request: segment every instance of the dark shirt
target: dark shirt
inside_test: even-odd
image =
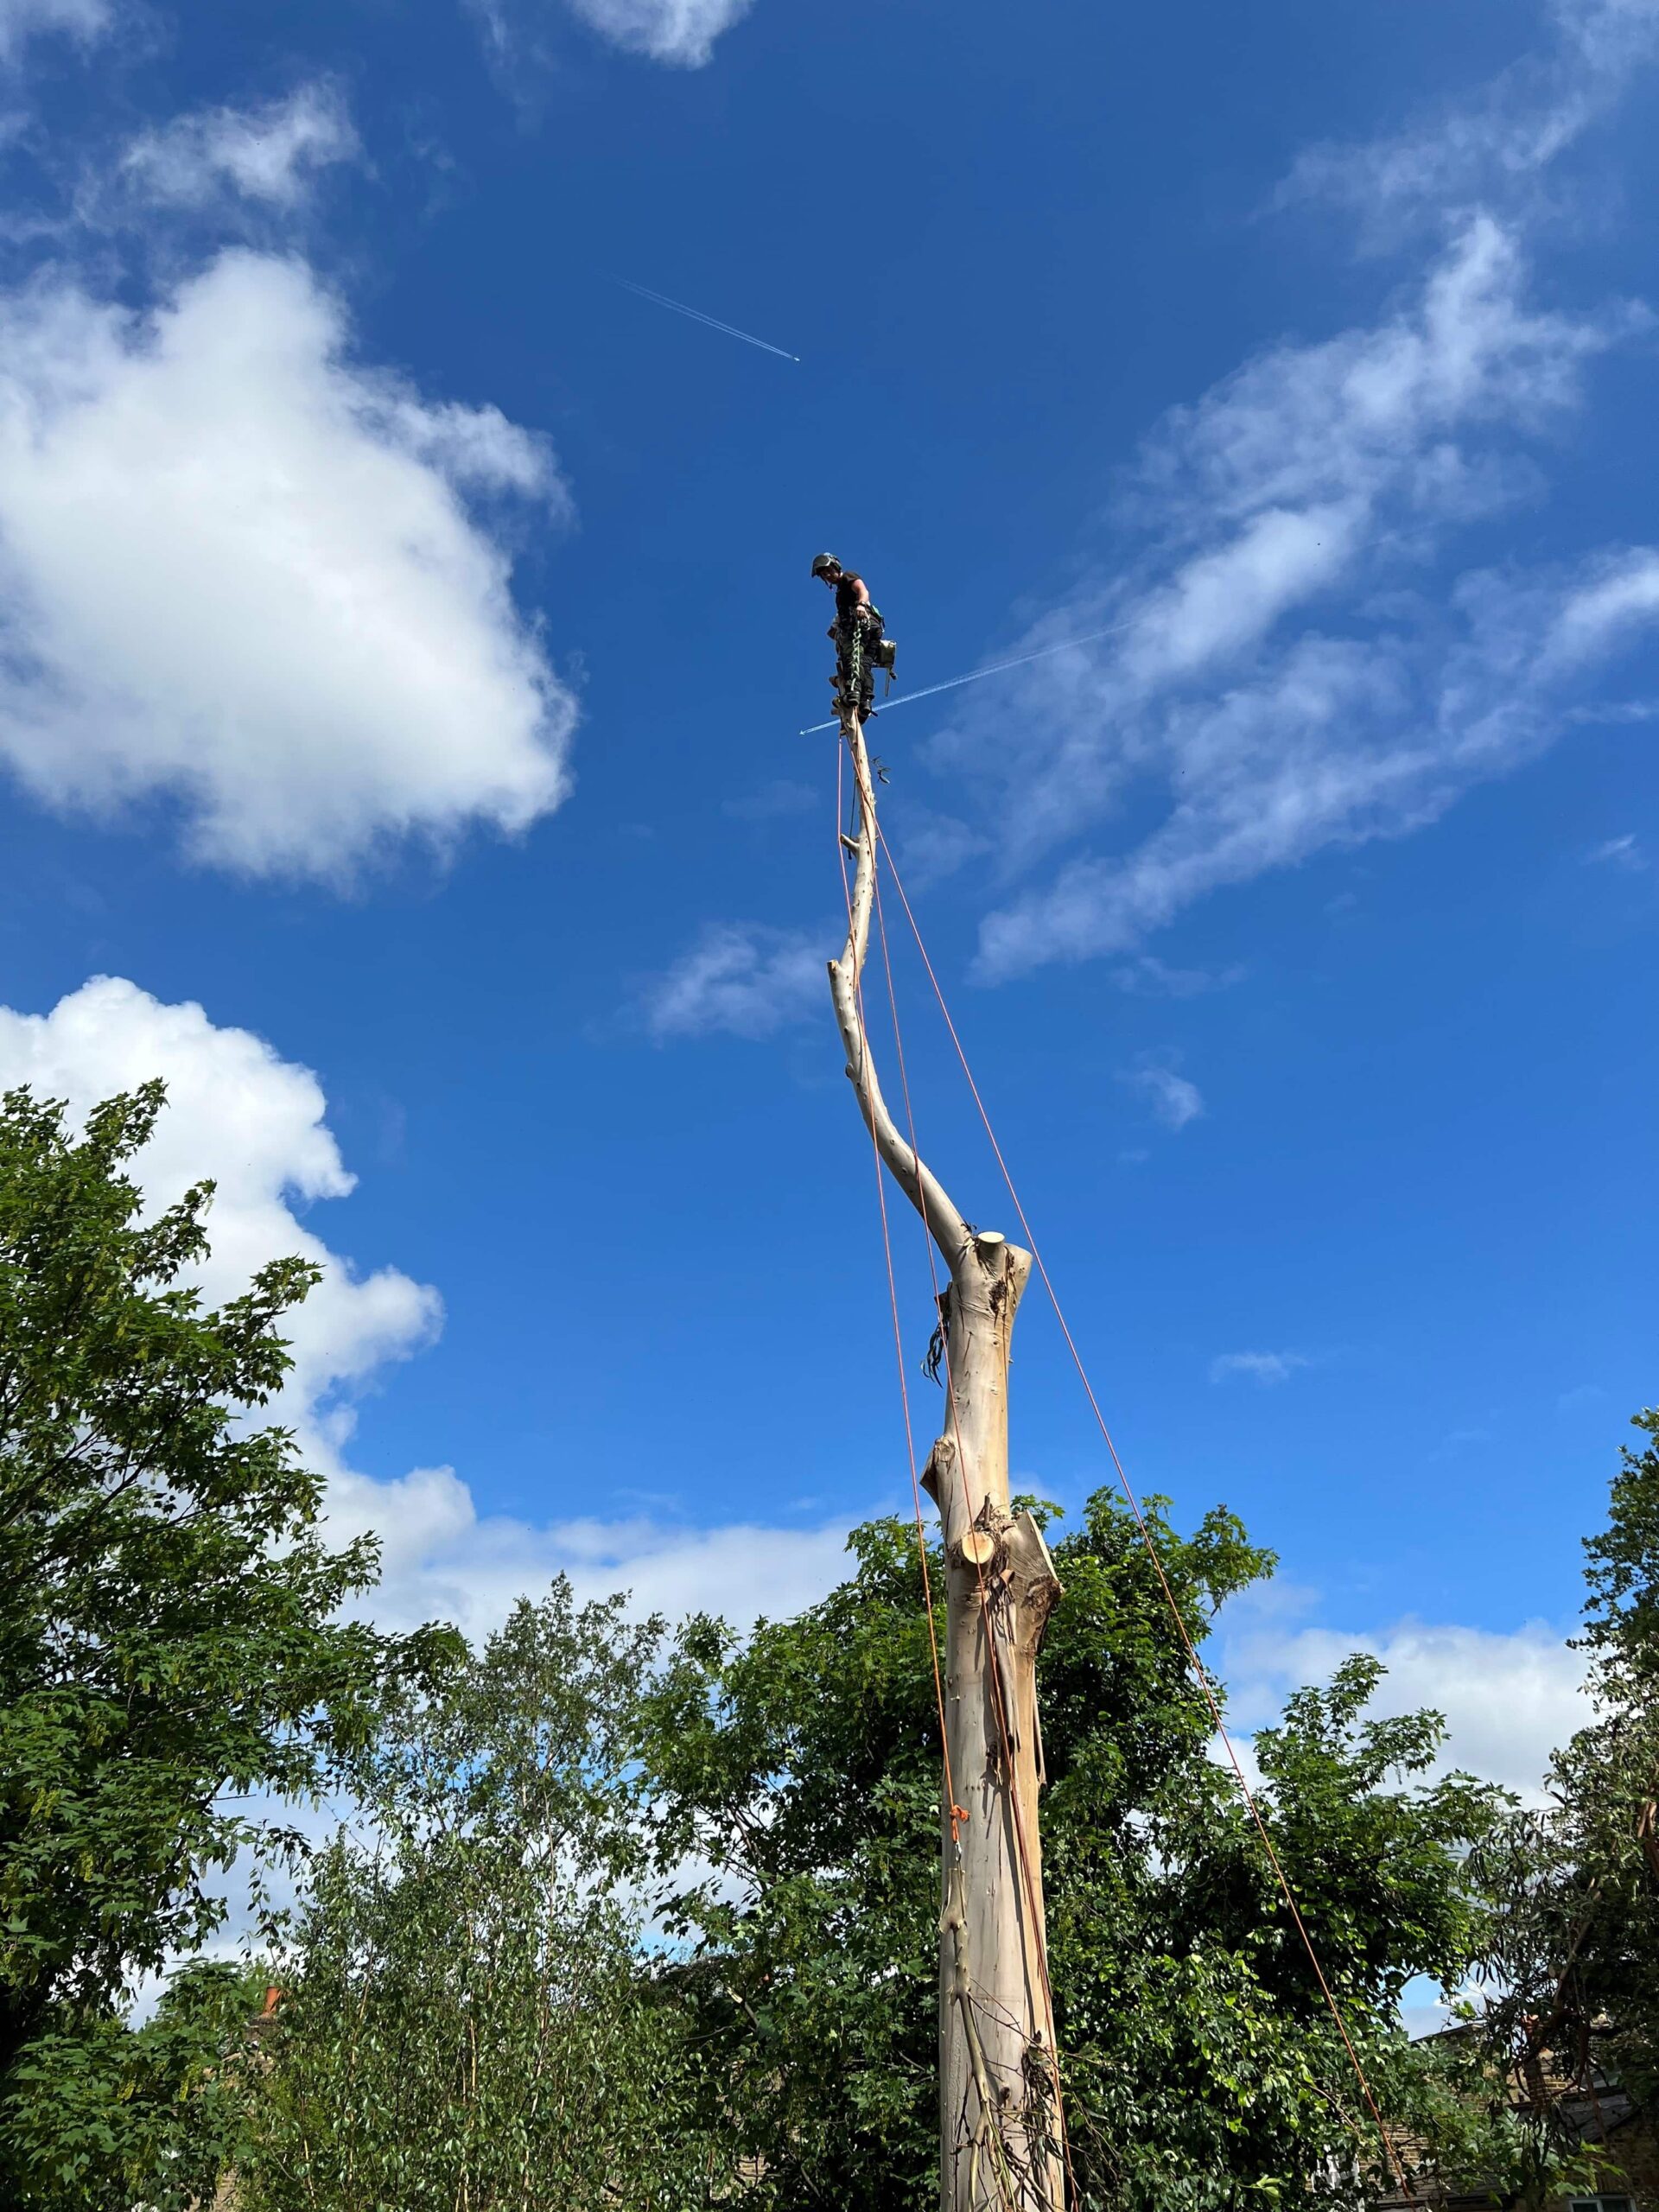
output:
[[[868,596],[861,588],[864,581],[857,572],[843,570],[836,582],[836,600],[837,618],[842,620],[850,620],[858,606],[868,603]]]

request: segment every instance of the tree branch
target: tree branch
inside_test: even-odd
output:
[[[841,959],[829,964],[831,994],[847,1058],[847,1072],[884,1163],[926,1224],[954,1278],[972,1245],[970,1231],[942,1184],[918,1157],[895,1123],[885,1101],[865,1031],[861,1008],[861,987],[874,894],[877,843],[875,804],[868,752],[860,718],[850,709],[842,715],[842,734],[852,758],[858,807],[857,865],[849,907],[848,936]]]

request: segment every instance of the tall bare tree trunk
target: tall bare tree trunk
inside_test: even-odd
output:
[[[853,763],[858,810],[857,862],[846,946],[829,974],[850,1080],[884,1164],[924,1219],[949,1269],[949,1287],[940,1297],[948,1411],[924,1479],[939,1510],[947,1562],[946,1745],[957,1804],[944,1807],[940,1969],[942,2212],[1063,2212],[1054,2024],[1046,1967],[1038,1802],[1043,1768],[1035,1684],[1036,1652],[1060,1588],[1040,1532],[1027,1513],[1010,1513],[1007,1388],[1012,1329],[1032,1255],[990,1232],[974,1232],[895,1124],[883,1097],[863,1024],[861,990],[874,892],[877,837],[874,797],[863,731],[856,714],[842,710],[842,731]]]

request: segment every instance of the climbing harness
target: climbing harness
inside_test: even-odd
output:
[[[895,707],[910,704],[1062,653],[1071,652],[1122,633],[1135,626],[1132,621],[1125,620],[1106,628],[1051,645],[1027,653],[991,664],[905,695],[892,703]],[[799,735],[815,734],[836,727],[835,720],[801,728]]]
[[[874,718],[874,678],[879,672],[887,675],[887,691],[891,692],[896,664],[896,641],[887,638],[880,609],[869,606],[858,614],[839,617],[828,632],[837,649],[837,675],[831,680],[837,715],[854,712],[864,723]]]

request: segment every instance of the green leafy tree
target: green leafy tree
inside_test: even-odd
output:
[[[1605,1531],[1586,1541],[1588,1597],[1579,1647],[1592,1655],[1588,1686],[1597,1717],[1553,1758],[1544,1809],[1519,1814],[1489,1841],[1478,1871],[1501,1904],[1487,1964],[1495,1990],[1485,2017],[1490,2044],[1535,2093],[1536,2121],[1548,2149],[1571,2151],[1598,2110],[1597,2082],[1612,2079],[1650,2115],[1659,2114],[1659,1410],[1645,1409],[1632,1422],[1649,1440],[1641,1451],[1623,1448]],[[1552,2082],[1566,2094],[1539,2094]]]
[[[660,1853],[699,1855],[714,1872],[679,1892],[677,1922],[692,1948],[683,1977],[709,2050],[702,2126],[730,2132],[763,2176],[756,2202],[796,2212],[820,2204],[919,2212],[937,2191],[935,2046],[940,1745],[916,1536],[899,1522],[878,1522],[855,1532],[855,1573],[798,1621],[763,1625],[746,1645],[709,1622],[690,1624],[654,1700],[653,1761],[663,1794]],[[1039,1672],[1046,1765],[1045,1875],[1073,2170],[1083,2204],[1192,2208],[1363,2199],[1382,2163],[1374,2126],[1236,1785],[1211,1755],[1211,1713],[1185,1666],[1158,1579],[1129,1516],[1103,1493],[1053,1554],[1066,1593],[1048,1629]],[[1455,1986],[1482,1940],[1481,1910],[1459,1874],[1460,1855],[1499,1815],[1501,1794],[1462,1775],[1422,1783],[1442,1741],[1438,1717],[1369,1718],[1382,1669],[1357,1657],[1256,1738],[1263,1814],[1351,2032],[1390,2119],[1437,2144],[1466,2145],[1476,2121],[1395,2020],[1401,1991],[1419,1974]],[[1273,1562],[1222,1510],[1182,1537],[1154,1500],[1147,1522],[1162,1568],[1196,1644],[1222,1604],[1270,1573]]]
[[[250,2030],[265,1986],[264,1975],[232,1964],[197,1960],[173,1974],[154,2014],[136,2029],[111,2012],[83,2013],[48,2025],[29,2043],[18,2063],[7,2115],[13,2169],[32,2177],[29,2202],[67,2208],[195,2207],[213,2202],[218,2185],[245,2147],[250,2096],[257,2091],[255,2043]]]
[[[664,1624],[627,1624],[621,1599],[578,1607],[562,1577],[538,1606],[521,1601],[503,1630],[432,1687],[390,1699],[379,1732],[357,1766],[354,1827],[312,1864],[247,2152],[239,2168],[238,2205],[250,2212],[454,2212],[599,2211],[674,2212],[717,2197],[729,2166],[722,2151],[696,2131],[687,2012],[644,1946],[639,1897],[626,1885],[644,1866],[645,1804],[635,1757],[639,1713]]]
[[[224,1916],[213,1877],[240,1853],[265,1863],[294,1843],[288,1815],[258,1808],[315,1793],[334,1755],[360,1735],[391,1659],[414,1664],[419,1640],[399,1654],[365,1626],[339,1624],[338,1608],[376,1574],[371,1541],[331,1550],[316,1530],[322,1480],[299,1462],[289,1433],[249,1419],[275,1393],[289,1365],[280,1325],[317,1278],[308,1262],[278,1259],[259,1271],[245,1294],[210,1311],[183,1279],[207,1249],[206,1182],[150,1219],[129,1171],[164,1103],[161,1084],[103,1103],[75,1136],[61,1106],[17,1090],[0,1100],[0,2174],[18,2202],[85,2203],[89,2139],[50,2142],[43,2090],[52,2069],[87,2075],[83,2113],[98,2104],[88,2071],[99,2057],[137,2064],[115,2016],[131,1980],[200,1947]]]

